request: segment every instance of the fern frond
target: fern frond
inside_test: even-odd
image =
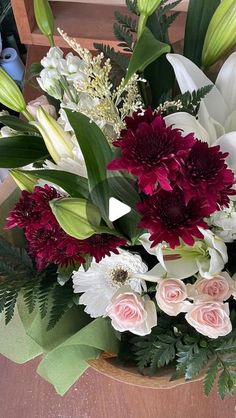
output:
[[[131,16],[124,15],[118,11],[115,11],[114,15],[118,23],[122,25],[128,29],[132,32],[136,32],[136,28],[137,22],[136,20],[133,20]]]
[[[113,26],[113,30],[114,34],[118,41],[120,41],[122,42],[118,45],[121,47],[127,52],[132,52],[133,50],[133,37],[129,29],[118,23],[116,21]]]
[[[137,5],[137,0],[126,0],[126,5],[129,11],[130,11],[138,16],[139,15],[139,11]]]
[[[111,63],[116,65],[125,72],[127,70],[129,62],[129,58],[121,53],[114,50],[114,48],[107,45],[95,43],[94,46],[96,49],[104,54],[105,58],[109,58],[111,61]]]
[[[60,286],[57,282],[53,289],[51,294],[52,302],[52,307],[50,311],[50,317],[47,329],[48,330],[52,329],[73,304],[73,296],[74,296],[72,287],[70,282],[66,282],[64,286]]]

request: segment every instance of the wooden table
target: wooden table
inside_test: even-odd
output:
[[[63,398],[57,395],[51,385],[41,379],[35,372],[38,363],[36,359],[24,365],[17,365],[0,356],[0,414],[1,418],[190,418],[235,418],[236,397],[222,401],[216,396],[216,391],[207,399],[202,393],[202,382],[195,382],[169,390],[156,390],[139,388],[120,383],[89,369]]]

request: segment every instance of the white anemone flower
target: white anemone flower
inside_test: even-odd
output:
[[[139,294],[146,289],[144,281],[140,279],[137,275],[147,272],[147,267],[139,255],[133,254],[127,251],[120,250],[119,254],[114,254],[109,257],[107,256],[98,263],[92,261],[91,267],[85,272],[82,266],[78,271],[73,271],[73,283],[74,293],[82,293],[78,303],[86,306],[85,311],[87,313],[94,318],[107,315],[106,310],[111,302],[112,298],[119,288],[125,285],[129,285],[131,289]]]
[[[200,229],[205,238],[201,240],[196,240],[193,246],[190,246],[184,243],[172,250],[166,243],[161,243],[152,248],[151,247],[150,234],[143,234],[139,239],[146,251],[151,254],[156,256],[159,262],[153,269],[148,272],[146,280],[155,281],[157,277],[174,277],[182,279],[189,277],[199,272],[202,277],[210,277],[215,275],[222,271],[228,260],[227,248],[222,239],[215,235],[209,230]]]
[[[185,94],[186,90],[191,92],[207,85],[214,86],[201,102],[200,108],[198,114],[198,120],[189,114],[184,112],[176,113],[169,115],[165,118],[167,125],[173,125],[183,130],[185,134],[194,133],[198,139],[205,141],[210,145],[220,145],[222,152],[230,152],[227,158],[227,162],[232,169],[236,171],[236,76],[236,52],[233,52],[222,66],[214,85],[196,65],[184,56],[177,54],[167,54],[167,58],[174,70],[181,92]]]

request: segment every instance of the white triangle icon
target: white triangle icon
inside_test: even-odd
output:
[[[112,196],[109,200],[109,220],[112,222],[122,217],[131,211],[131,207],[125,204],[113,197]]]

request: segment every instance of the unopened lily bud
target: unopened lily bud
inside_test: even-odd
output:
[[[19,112],[24,112],[26,109],[26,104],[23,96],[18,86],[17,85],[9,75],[1,68],[0,69],[0,103],[12,110],[21,113]]]
[[[73,151],[74,145],[71,139],[71,135],[63,130],[59,123],[40,106],[37,111],[37,118],[38,122],[30,122],[37,127],[43,137],[44,141],[49,153],[55,162],[58,163],[60,159],[65,157],[69,157],[74,158]]]
[[[67,234],[75,238],[80,239],[84,239],[88,238],[94,234],[99,230],[99,226],[101,219],[100,213],[97,207],[88,201],[84,199],[76,198],[62,198],[58,199],[55,199],[50,202],[50,205],[54,215],[62,228]]]
[[[236,0],[223,0],[218,7],[215,12],[212,18],[207,31],[203,48],[202,59],[202,65],[207,68],[212,65],[216,62],[233,47],[236,43]]]
[[[10,173],[12,177],[18,186],[21,190],[26,190],[29,192],[33,192],[34,188],[38,181],[36,177],[32,175],[30,171],[29,170],[29,173],[20,172],[22,171],[15,169],[17,170],[11,170]]]
[[[51,8],[49,4],[48,0],[34,0],[34,12],[36,21],[39,28],[43,35],[44,35],[48,38],[50,45],[50,46],[54,46],[53,36],[54,32],[54,19]]]
[[[140,15],[138,25],[138,35],[137,33],[138,38],[140,37],[146,25],[147,20],[149,16],[151,16],[160,4],[161,2],[161,0],[138,0],[137,3],[138,8]]]

